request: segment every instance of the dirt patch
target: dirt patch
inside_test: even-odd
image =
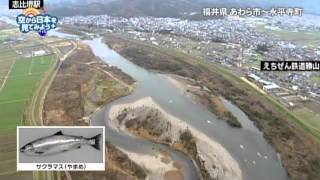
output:
[[[132,103],[114,106],[111,108],[109,116],[111,120],[110,123],[111,127],[116,129],[127,130],[132,134],[150,140],[154,142],[168,145],[172,148],[180,151],[186,154],[196,165],[198,167],[199,173],[203,179],[242,179],[241,171],[237,163],[225,149],[219,144],[181,120],[174,117],[166,112],[149,97],[148,97]]]
[[[83,47],[79,49],[63,62],[51,87],[50,88],[44,103],[44,122],[49,125],[52,125],[58,123],[62,125],[86,125],[89,123],[82,118],[88,116],[91,114],[100,106],[122,96],[129,94],[130,90],[126,87],[122,86],[106,73],[104,71],[108,72],[112,74],[130,85],[134,82],[131,78],[124,74],[119,70],[113,67],[106,65],[94,56],[88,48]]]
[[[319,104],[315,102],[311,101],[312,102],[308,102],[303,105],[314,112],[319,113],[320,113],[320,104]]]
[[[153,155],[149,154],[143,154],[131,152],[121,149],[130,159],[136,163],[141,167],[142,167],[148,172],[146,180],[147,179],[151,179],[149,180],[158,179],[163,179],[164,176],[166,172],[173,171],[181,171],[173,166],[173,161],[171,157],[168,156],[168,158],[170,158],[170,163],[167,164],[167,163],[162,162],[163,155],[161,153]]]
[[[216,114],[219,117],[217,118],[224,119],[230,126],[234,127],[238,127],[238,128],[242,127],[241,123],[238,120],[230,111],[226,109],[226,108],[219,97],[214,95],[212,95],[209,100],[210,100],[211,103],[210,104],[211,109],[215,115]]]
[[[64,55],[71,51],[73,49],[73,45],[69,45],[65,46],[56,47],[58,48],[61,53],[62,51],[62,55],[63,53]]]
[[[180,171],[169,171],[168,173],[167,171],[164,177],[165,180],[183,180],[183,176]]]
[[[167,164],[169,164],[171,162],[171,158],[169,154],[165,151],[164,150],[160,150],[160,154],[162,155],[161,161]]]

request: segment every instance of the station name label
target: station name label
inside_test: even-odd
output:
[[[320,61],[261,61],[261,71],[320,71]]]
[[[9,9],[24,9],[29,8],[42,9],[44,6],[44,0],[9,0]]]

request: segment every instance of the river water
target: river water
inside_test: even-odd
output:
[[[156,144],[133,136],[129,136],[124,133],[115,131],[108,126],[109,119],[108,115],[111,107],[114,105],[130,103],[145,97],[150,97],[166,111],[184,121],[205,134],[209,137],[218,142],[227,150],[238,163],[242,171],[243,179],[248,180],[285,180],[290,179],[287,175],[285,169],[283,168],[275,150],[266,141],[261,133],[241,110],[227,100],[223,99],[225,105],[239,120],[243,127],[239,129],[233,128],[221,120],[218,120],[217,117],[200,104],[198,104],[183,94],[183,92],[170,82],[165,75],[163,75],[148,71],[138,66],[127,60],[104,44],[100,38],[84,41],[83,42],[90,46],[94,54],[109,64],[117,67],[137,81],[137,85],[135,91],[130,95],[119,99],[105,106],[96,113],[92,118],[92,124],[106,126],[106,139],[115,145],[132,152],[155,155],[158,153],[158,149],[162,148],[168,150],[175,160],[177,160],[182,166],[182,171],[185,179],[195,180],[197,177],[196,169],[190,160],[182,153],[170,150],[165,146]],[[59,33],[59,37],[63,37],[63,33]]]
[[[243,179],[254,180],[283,180],[288,178],[284,169],[281,164],[275,151],[266,141],[261,133],[241,110],[226,100],[222,100],[226,106],[239,120],[244,127],[239,129],[230,127],[223,121],[217,119],[216,116],[209,111],[203,106],[196,103],[186,96],[163,75],[148,71],[138,66],[127,60],[111,49],[98,38],[90,41],[85,41],[92,49],[95,55],[99,57],[107,63],[117,67],[132,77],[137,81],[137,87],[134,93],[129,96],[122,98],[107,105],[92,118],[95,125],[105,125],[108,121],[108,114],[110,109],[113,105],[133,102],[144,97],[152,97],[154,101],[160,105],[164,110],[186,122],[207,135],[224,146],[238,163],[242,171]],[[145,148],[138,142],[129,141],[130,144],[125,144],[126,148],[130,148],[135,151],[142,152],[150,148]],[[112,133],[108,134],[108,129],[106,138],[115,135],[112,139],[117,140],[120,136]]]

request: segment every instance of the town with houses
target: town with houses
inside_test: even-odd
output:
[[[320,85],[319,81],[313,81],[311,77],[320,77],[319,72],[266,72],[260,71],[260,61],[284,61],[288,60],[297,61],[320,61],[320,47],[304,46],[270,36],[268,34],[257,31],[254,26],[264,23],[266,28],[280,29],[284,26],[289,27],[296,32],[302,31],[307,29],[311,30],[320,29],[320,24],[314,23],[311,28],[311,23],[306,23],[306,27],[302,26],[304,19],[300,20],[301,23],[297,23],[297,17],[293,20],[289,19],[292,23],[289,25],[283,21],[275,22],[274,18],[263,17],[255,18],[226,17],[202,21],[194,21],[171,18],[137,17],[127,18],[104,15],[97,16],[81,16],[67,17],[63,19],[63,25],[84,25],[90,28],[97,27],[102,27],[108,31],[118,32],[138,40],[147,42],[157,46],[179,49],[186,53],[203,58],[209,61],[221,64],[246,77],[264,90],[273,95],[281,102],[288,107],[292,107],[302,105],[305,100],[315,100],[320,102]]]

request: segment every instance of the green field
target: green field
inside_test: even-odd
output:
[[[24,59],[17,59],[1,92],[0,93],[0,179],[32,179],[32,173],[16,173],[16,125],[23,125],[23,117],[26,106],[31,99],[34,91],[37,87],[44,74],[54,63],[53,56],[49,55],[49,56],[36,57]],[[1,63],[0,69],[3,68]]]
[[[36,89],[38,89],[40,82],[46,81],[45,77],[50,76],[48,69],[50,67],[50,71],[53,70],[53,66],[56,62],[54,56],[46,56],[40,57],[19,59],[17,54],[14,50],[18,49],[14,46],[13,48],[1,43],[1,41],[9,37],[18,37],[19,35],[18,30],[0,30],[0,87],[1,87],[4,83],[3,89],[0,88],[0,164],[0,179],[12,180],[23,179],[33,179],[33,172],[16,172],[16,125],[31,125],[30,118],[24,118],[30,120],[28,121],[22,122],[23,115],[28,113],[31,100],[34,94]],[[25,47],[30,47],[29,43],[15,45],[21,47],[21,50],[26,50]],[[33,36],[28,36],[26,40],[30,40],[31,43],[36,43]],[[43,76],[45,72],[47,76]]]
[[[312,127],[320,131],[320,113],[314,112],[306,108],[303,108],[299,109],[295,111],[294,112],[296,116],[300,117],[300,119],[305,120],[303,121],[311,126],[309,127]]]
[[[265,33],[269,35],[273,36],[280,39],[288,41],[299,44],[299,45],[306,46],[315,47],[320,46],[320,32],[318,31],[312,31],[308,32],[308,31],[297,32],[285,30],[281,29],[282,30],[275,30],[267,29],[265,24],[256,24],[255,27],[256,30],[260,32]]]
[[[310,80],[314,82],[320,83],[320,76],[318,76],[314,75],[310,77]]]
[[[1,46],[0,44],[0,93],[2,89],[5,81],[6,81],[6,77],[8,74],[10,70],[15,62],[17,56],[14,50],[7,48],[9,47]]]
[[[52,56],[44,56],[40,57],[35,57],[27,59],[18,59],[14,65],[12,70],[3,89],[0,93],[0,131],[3,133],[11,132],[15,130],[16,126],[21,124],[23,114],[24,106],[31,97],[37,83],[41,78],[43,73],[47,71],[49,67],[53,64]]]

